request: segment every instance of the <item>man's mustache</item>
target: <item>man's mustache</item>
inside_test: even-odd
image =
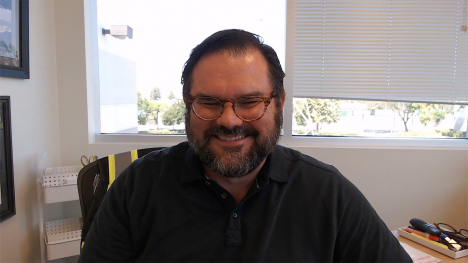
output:
[[[254,136],[257,132],[244,126],[237,126],[232,129],[229,129],[223,126],[218,126],[220,127],[214,127],[209,129],[205,131],[204,136],[205,140],[209,140],[212,136],[217,135],[226,135],[235,136],[241,134],[250,135],[254,134]]]

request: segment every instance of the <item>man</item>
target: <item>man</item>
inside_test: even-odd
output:
[[[186,120],[187,142],[149,154],[130,165],[116,180],[105,197],[86,239],[80,258],[80,262],[113,262],[122,261],[161,262],[200,261],[221,262],[230,261],[325,262],[412,262],[410,258],[361,193],[333,167],[293,150],[277,145],[282,124],[282,111],[285,99],[283,83],[284,74],[273,49],[260,41],[258,36],[241,30],[227,30],[215,33],[195,48],[186,64],[182,75],[183,95],[187,109]]]

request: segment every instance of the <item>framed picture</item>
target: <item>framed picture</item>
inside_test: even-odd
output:
[[[29,79],[29,0],[0,0],[0,76],[7,77],[25,79]]]
[[[0,208],[1,212],[0,217],[0,222],[16,214],[15,205],[14,183],[13,168],[12,152],[11,125],[10,102],[10,96],[0,96],[0,192],[1,190],[0,199]]]

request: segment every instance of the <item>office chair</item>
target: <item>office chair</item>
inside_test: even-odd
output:
[[[104,157],[99,159],[84,166],[80,171],[78,175],[77,182],[78,191],[81,209],[83,223],[81,239],[81,247],[83,247],[84,241],[102,201],[109,188],[117,176],[130,164],[135,160],[151,152],[163,149],[165,147],[159,147],[155,148],[148,148],[130,151]]]

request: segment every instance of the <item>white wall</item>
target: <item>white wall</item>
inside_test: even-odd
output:
[[[55,33],[54,2],[50,0],[31,0],[30,5],[30,80],[24,80],[0,77],[0,95],[11,96],[12,138],[14,170],[14,178],[16,201],[16,215],[0,223],[0,262],[36,262],[40,260],[36,189],[35,181],[44,166],[43,155],[47,152],[47,166],[57,166],[61,165],[60,146],[59,106],[58,101]],[[61,216],[62,206],[55,206],[47,212],[48,217]]]
[[[31,80],[21,80],[0,78],[0,95],[9,95],[12,99],[13,150],[17,214],[0,224],[0,262],[40,262],[35,180],[43,166],[42,156],[44,152],[48,153],[47,166],[70,165],[78,165],[81,154],[102,156],[138,148],[151,147],[159,144],[156,136],[152,145],[132,144],[88,144],[88,136],[86,78],[83,7],[83,0],[30,0],[30,24]],[[467,228],[468,202],[467,190],[468,186],[468,151],[397,149],[340,149],[296,148],[303,152],[325,162],[335,165],[347,177],[360,188],[390,228],[407,225],[411,217],[419,217],[432,223],[437,221],[450,222],[455,226]],[[68,202],[64,208],[60,204],[49,209],[48,217],[59,219],[64,215],[79,215],[79,202]]]

